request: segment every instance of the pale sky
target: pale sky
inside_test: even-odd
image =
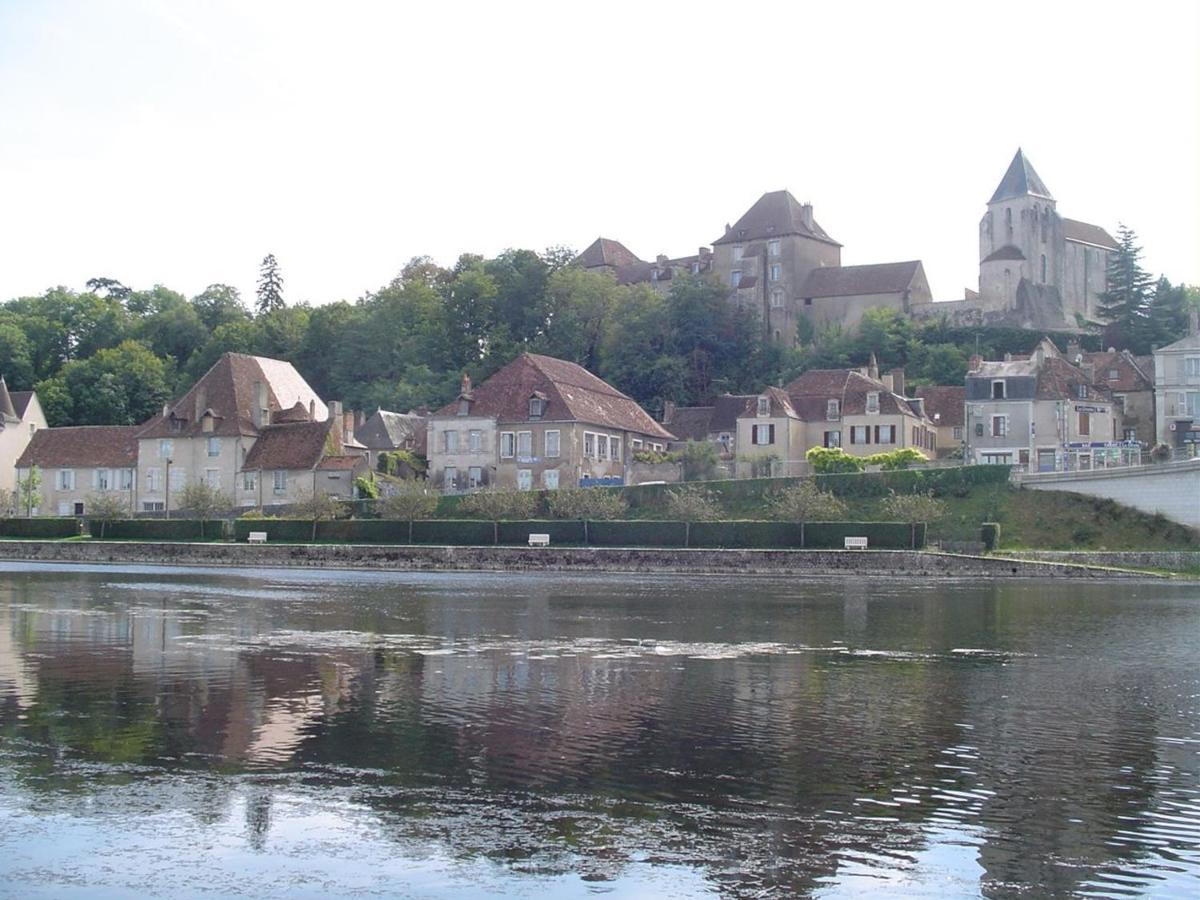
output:
[[[214,281],[232,283],[251,301],[261,257],[273,251],[281,264],[288,302],[352,299],[387,282],[415,254],[451,264],[462,251],[492,255],[507,247],[585,246],[598,235],[620,240],[641,257],[688,255],[714,239],[764,192],[787,187],[842,245],[846,265],[922,258],[936,299],[954,299],[978,282],[978,220],[1018,145],[1024,149],[1065,215],[1114,229],[1121,220],[1137,231],[1151,272],[1200,285],[1200,3],[1182,2],[827,3],[317,3],[0,0],[0,300],[104,275],[138,288],[163,283],[190,296]]]

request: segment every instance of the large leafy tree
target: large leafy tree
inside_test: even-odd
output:
[[[1149,308],[1156,281],[1141,266],[1142,248],[1138,245],[1135,232],[1122,224],[1118,229],[1118,249],[1110,254],[1107,269],[1107,290],[1100,295],[1097,311],[1106,324],[1105,331],[1106,341],[1114,346],[1130,348],[1136,352],[1146,352],[1151,338]]]
[[[263,259],[260,265],[260,272],[257,287],[257,310],[259,314],[264,314],[281,309],[285,306],[283,295],[283,278],[277,261],[273,253],[268,253]]]
[[[36,388],[50,425],[120,424],[131,425],[145,421],[160,409],[171,393],[171,367],[143,343],[127,340],[116,347],[102,350],[88,359],[71,361],[57,375],[38,384]]]
[[[216,283],[210,285],[191,299],[191,304],[205,327],[211,332],[228,323],[245,321],[250,317],[238,289],[226,284]]]

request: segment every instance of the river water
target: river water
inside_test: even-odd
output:
[[[27,897],[803,897],[1200,896],[1200,586],[1183,584],[720,578],[81,567],[0,564],[0,896]]]

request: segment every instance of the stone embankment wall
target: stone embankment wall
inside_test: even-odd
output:
[[[1084,578],[1143,577],[1140,573],[1058,563],[913,551],[751,550],[401,546],[114,542],[94,540],[85,542],[39,541],[0,541],[0,559],[76,563],[118,563],[207,566],[345,568],[415,570],[560,571],[664,574],[774,574],[800,577],[845,575],[886,577],[1035,578],[1063,577]]]
[[[1107,498],[1150,514],[1160,513],[1167,518],[1193,528],[1200,528],[1200,458],[1178,462],[1080,472],[1022,474],[1018,481],[1023,489],[1066,491]]]
[[[1200,551],[999,551],[1000,555],[1029,560],[1090,565],[1155,569],[1180,572],[1200,570]]]

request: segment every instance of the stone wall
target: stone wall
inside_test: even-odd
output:
[[[679,549],[570,548],[320,545],[114,542],[93,540],[88,542],[0,541],[0,559],[61,563],[118,563],[266,568],[278,567],[353,568],[400,570],[561,571],[618,573],[755,574],[785,574],[795,577],[826,576],[952,578],[1091,578],[1144,577],[1140,573],[1048,562],[911,551],[697,550]]]
[[[1193,528],[1200,528],[1200,459],[1178,462],[1083,472],[1030,474],[1021,476],[1019,482],[1022,488],[1071,492],[1107,498],[1150,514],[1161,514],[1167,518]]]
[[[1200,551],[998,551],[1008,557],[1049,562],[1062,562],[1091,565],[1156,569],[1175,572],[1200,571]]]

